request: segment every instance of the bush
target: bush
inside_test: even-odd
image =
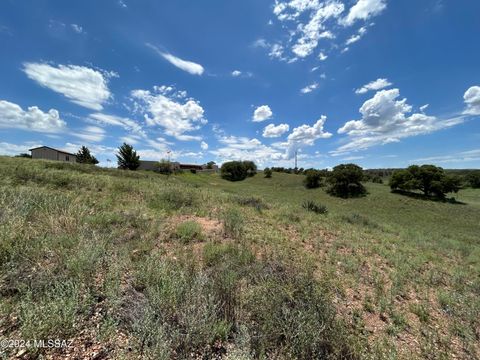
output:
[[[154,198],[150,201],[150,206],[154,208],[166,208],[172,210],[179,210],[186,207],[190,207],[194,205],[196,201],[195,194],[191,191],[181,191],[174,189],[165,189],[158,197]]]
[[[264,177],[267,178],[272,178],[272,170],[269,168],[265,168],[264,171]]]
[[[232,162],[227,162],[223,164],[222,163],[221,172],[221,177],[226,180],[233,181],[240,181],[244,180],[247,176],[247,170],[245,167],[244,163],[239,161],[230,161]]]
[[[140,166],[140,158],[135,151],[131,145],[124,143],[118,150],[118,154],[116,154],[118,166],[120,169],[124,169],[135,170]]]
[[[423,192],[425,196],[433,196],[439,198],[444,198],[446,193],[453,192],[457,193],[461,186],[461,181],[459,177],[445,174],[443,168],[432,165],[423,165],[421,166],[413,165],[404,170],[398,170],[393,173],[390,182],[390,186],[393,191],[397,190],[406,191],[413,191],[418,190]]]
[[[326,206],[319,204],[318,204],[313,201],[306,200],[302,205],[302,207],[308,211],[309,211],[313,212],[317,214],[327,214],[328,212],[328,210]]]
[[[165,175],[171,175],[174,171],[173,165],[170,161],[161,159],[162,160],[157,163],[159,164],[156,164],[154,171]]]
[[[241,214],[237,209],[233,208],[228,208],[223,214],[223,218],[222,218],[224,233],[229,236],[236,238],[240,238],[243,233],[244,227],[244,221]]]
[[[360,183],[363,179],[363,172],[362,168],[354,164],[342,164],[333,168],[333,171],[329,174],[328,179],[330,186],[327,192],[332,195],[344,198],[355,197],[366,195],[366,188]]]
[[[243,164],[247,172],[247,176],[249,177],[253,177],[257,172],[257,168],[256,164],[252,161],[243,161]]]
[[[185,222],[178,224],[175,230],[174,237],[184,243],[188,243],[195,240],[201,241],[203,239],[203,235],[201,226],[195,221],[185,221]]]
[[[304,184],[307,189],[319,188],[322,184],[322,173],[317,170],[311,169],[306,171],[306,176],[304,180]]]
[[[236,199],[237,203],[244,206],[251,206],[255,208],[256,210],[260,211],[264,209],[268,209],[268,205],[264,203],[265,202],[261,199],[256,197],[242,197]]]
[[[476,172],[472,172],[467,175],[466,179],[470,187],[475,188],[480,188],[480,171],[474,171]]]

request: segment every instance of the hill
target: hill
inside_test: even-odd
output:
[[[20,357],[122,359],[140,358],[161,359],[205,358],[246,359],[254,358],[285,359],[342,358],[353,359],[478,358],[480,338],[480,190],[465,189],[456,196],[457,203],[427,201],[391,193],[387,185],[367,183],[368,197],[344,200],[329,196],[322,189],[306,190],[302,184],[303,176],[276,173],[268,180],[259,174],[242,182],[228,183],[214,174],[185,174],[169,177],[150,172],[131,172],[84,165],[0,157],[0,335],[6,339],[64,339],[71,347],[53,348],[5,348],[3,357]],[[306,199],[327,207],[327,215],[316,214],[301,207]]]

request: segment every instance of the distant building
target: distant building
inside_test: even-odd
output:
[[[140,160],[140,164],[137,170],[152,170],[150,171],[156,170],[157,166],[159,162],[157,161]]]
[[[74,154],[59,150],[46,146],[36,147],[38,148],[28,149],[31,153],[33,159],[42,159],[60,161],[68,162],[72,162],[72,163],[76,162],[76,155]]]
[[[206,165],[188,164],[184,164],[177,162],[171,162],[172,168],[172,170],[176,171],[179,170],[189,170],[204,171],[215,172],[219,169],[217,165],[213,165],[212,169],[208,169],[207,170]],[[156,170],[159,162],[158,161],[140,160],[140,165],[137,170]]]

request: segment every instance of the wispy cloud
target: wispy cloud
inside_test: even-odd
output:
[[[157,47],[147,42],[146,46],[155,51],[159,55],[176,67],[193,75],[202,75],[204,72],[204,67],[201,65],[192,61],[184,60],[170,53],[161,50]]]

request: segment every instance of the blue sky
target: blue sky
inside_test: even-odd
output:
[[[15,155],[37,145],[46,145],[75,152],[82,145],[88,146],[104,166],[115,165],[115,149],[125,141],[133,145],[144,159],[153,160],[169,157],[173,160],[198,163],[214,160],[219,163],[234,159],[254,160],[261,166],[293,166],[293,155],[297,150],[300,166],[323,168],[346,162],[354,162],[366,168],[406,166],[415,163],[432,163],[448,168],[480,168],[480,21],[480,2],[444,0],[267,0],[151,1],[115,0],[91,1],[3,0],[0,4],[0,154]]]

